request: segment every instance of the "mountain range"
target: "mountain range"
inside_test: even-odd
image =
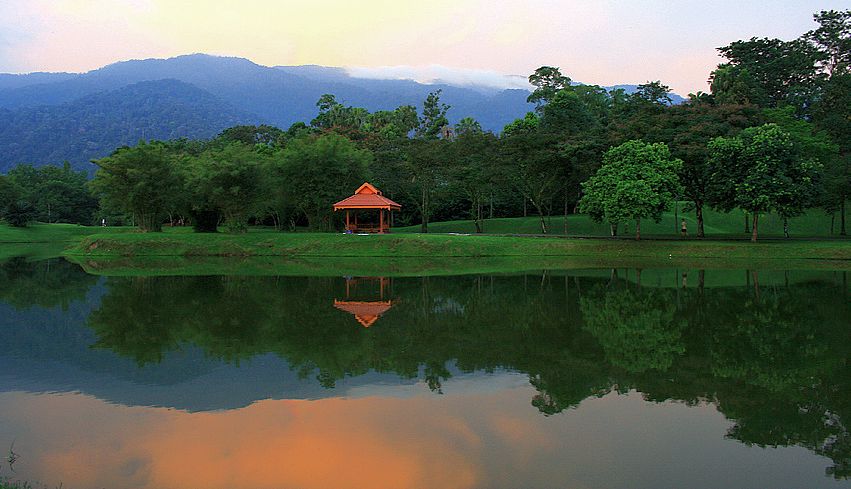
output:
[[[401,105],[421,106],[428,92],[441,89],[441,101],[451,106],[448,116],[452,123],[469,116],[478,120],[485,129],[497,132],[508,123],[535,108],[526,102],[529,91],[521,89],[499,89],[488,86],[451,84],[446,82],[422,83],[411,80],[357,78],[342,68],[315,66],[263,66],[246,59],[195,54],[171,58],[123,61],[81,74],[63,73],[0,74],[0,173],[19,163],[54,164],[70,161],[75,167],[91,170],[90,159],[106,156],[117,147],[136,143],[141,139],[208,138],[235,124],[271,124],[285,129],[295,122],[308,122],[318,113],[315,104],[322,94],[331,93],[344,105],[364,107],[371,111],[393,109]],[[636,86],[618,85],[630,92]]]

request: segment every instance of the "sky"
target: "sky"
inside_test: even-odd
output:
[[[557,66],[575,81],[604,85],[635,83],[660,80],[679,94],[708,90],[707,79],[710,71],[721,61],[715,48],[752,36],[792,39],[815,27],[811,14],[824,9],[851,9],[851,0],[665,0],[276,0],[0,0],[0,72],[66,71],[85,72],[120,60],[167,57],[195,53],[244,57],[267,66],[312,64],[347,67],[358,77],[411,78],[426,82],[437,79],[458,83],[479,83],[494,86],[523,86],[523,79],[541,65]]]

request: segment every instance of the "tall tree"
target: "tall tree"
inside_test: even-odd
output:
[[[193,210],[197,213],[213,210],[223,215],[228,229],[232,232],[247,232],[248,218],[262,207],[262,181],[265,155],[260,151],[255,151],[254,146],[238,143],[229,144],[223,148],[207,151],[199,157],[190,160],[186,166],[186,187],[192,198]]]
[[[611,223],[618,223],[630,220],[636,220],[636,240],[640,239],[640,224],[642,218],[652,218],[658,223],[663,212],[668,209],[674,198],[679,192],[678,174],[682,166],[682,161],[671,157],[668,147],[662,143],[649,144],[639,141],[629,141],[619,146],[612,148],[604,155],[602,168],[583,185],[584,195],[580,202],[580,210],[589,213],[594,220],[598,222],[605,220]]]
[[[712,206],[727,212],[737,207],[749,212],[753,216],[752,241],[757,241],[759,213],[778,211],[788,217],[800,212],[807,206],[814,195],[815,183],[821,170],[821,164],[808,155],[801,153],[801,146],[794,143],[791,136],[775,124],[766,124],[762,126],[745,129],[738,136],[729,138],[719,137],[709,142],[710,188]]]
[[[528,78],[530,84],[536,87],[534,91],[527,97],[527,102],[537,104],[539,108],[547,103],[560,91],[570,86],[571,79],[561,73],[558,67],[543,66],[535,70],[536,71]]]
[[[816,95],[817,82],[819,78],[817,63],[820,57],[816,49],[807,41],[800,39],[789,41],[764,38],[752,38],[747,41],[736,41],[717,50],[729,60],[710,75],[712,92],[720,102],[752,103],[765,107],[793,106],[800,115],[806,113]]]
[[[314,229],[327,230],[332,229],[332,204],[350,194],[365,180],[372,157],[369,151],[360,149],[343,136],[331,133],[316,137],[301,138],[291,141],[283,152],[282,158],[277,166],[278,185],[286,187],[293,205],[306,216],[309,226]]]
[[[91,184],[96,195],[100,196],[103,205],[133,215],[138,227],[145,232],[152,231],[157,232],[162,230],[162,222],[169,213],[177,208],[182,195],[183,181],[176,167],[176,159],[162,142],[141,142],[138,146],[120,148],[108,157],[93,161],[99,167]]]
[[[439,89],[428,94],[423,104],[423,111],[416,132],[417,136],[424,139],[437,139],[441,134],[441,132],[449,123],[446,117],[447,112],[450,108],[450,106],[440,101],[440,96],[443,90]]]

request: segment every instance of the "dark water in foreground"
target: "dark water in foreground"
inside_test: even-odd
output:
[[[338,277],[188,277],[100,278],[62,260],[32,262],[18,259],[0,265],[0,475],[73,489],[102,488],[556,488],[814,488],[851,486],[851,305],[847,273],[822,271],[675,270],[571,270],[508,275],[374,278]],[[6,456],[10,447],[15,454],[12,473]]]

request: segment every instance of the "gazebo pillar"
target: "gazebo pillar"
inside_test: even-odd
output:
[[[348,208],[346,211],[346,230],[350,230],[350,214]]]

